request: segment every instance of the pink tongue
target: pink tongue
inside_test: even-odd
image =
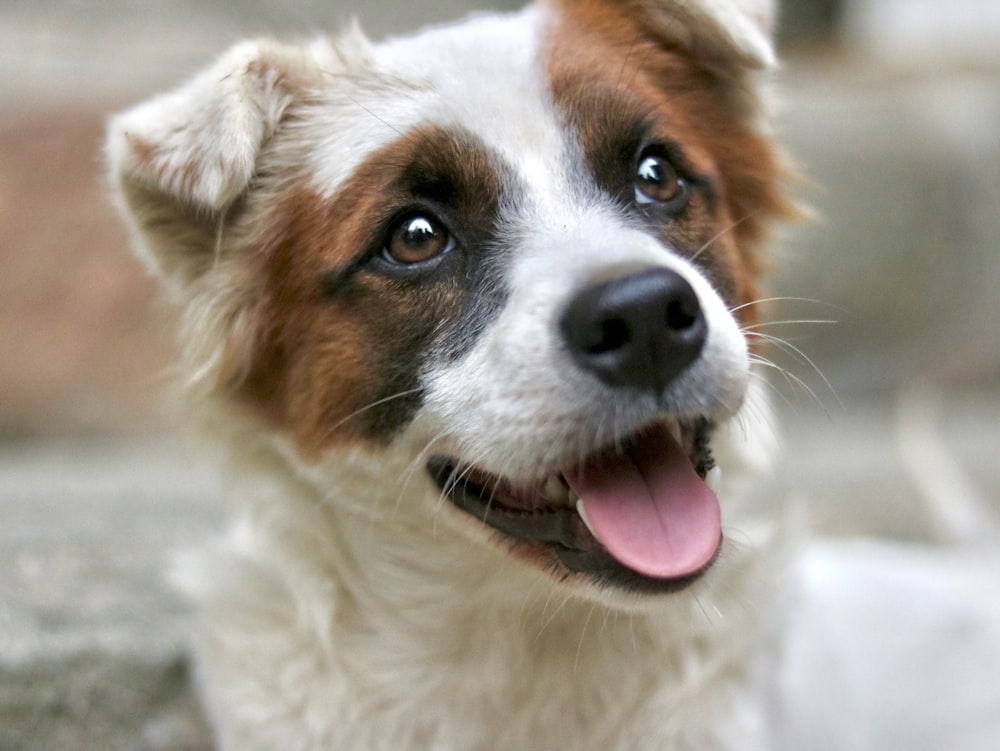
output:
[[[644,434],[639,448],[625,456],[610,452],[577,471],[566,473],[567,482],[581,500],[584,514],[595,537],[619,563],[639,573],[655,578],[677,578],[695,574],[710,563],[721,543],[721,513],[717,497],[698,476],[683,450],[663,426]]]

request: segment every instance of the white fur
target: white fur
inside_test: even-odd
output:
[[[198,674],[222,751],[535,750],[674,751],[793,749],[804,731],[784,715],[788,693],[808,702],[810,671],[823,669],[805,634],[781,657],[782,586],[791,580],[789,536],[773,503],[755,495],[743,469],[761,469],[774,451],[766,403],[735,321],[694,265],[669,252],[578,185],[580,147],[564,133],[546,95],[539,40],[552,10],[529,8],[518,15],[485,17],[373,46],[357,30],[337,43],[295,48],[264,42],[242,44],[184,87],[116,118],[111,127],[109,158],[141,251],[185,306],[188,375],[202,397],[222,391],[248,361],[255,297],[239,250],[263,228],[227,216],[244,201],[267,200],[251,191],[256,177],[296,163],[310,166],[303,179],[324,195],[334,195],[368,154],[420,125],[459,126],[474,133],[528,185],[519,215],[508,217],[516,251],[506,280],[512,292],[505,308],[466,356],[423,375],[428,395],[414,422],[386,450],[332,450],[319,461],[304,461],[291,443],[222,399],[214,399],[227,429],[237,521],[225,540],[187,559],[178,577],[199,604]],[[727,539],[716,565],[688,590],[661,598],[626,597],[575,581],[564,583],[494,545],[480,524],[444,503],[423,467],[429,453],[449,449],[510,476],[532,477],[643,424],[657,405],[614,402],[577,374],[555,340],[555,319],[575,288],[650,266],[674,269],[694,287],[709,322],[709,341],[697,364],[670,390],[668,407],[676,414],[710,414],[727,421],[712,446],[727,473],[724,503]],[[639,4],[650,17],[671,16],[661,32],[726,66],[738,91],[747,68],[771,65],[771,3],[766,0],[667,0]],[[808,592],[814,599],[850,585],[807,567]],[[571,247],[575,262],[566,265],[559,250]]]
[[[527,165],[521,144],[532,144],[531,153],[557,153],[564,139],[547,107],[540,44],[548,15],[534,5],[514,15],[479,15],[462,24],[460,35],[450,26],[431,28],[413,36],[389,41],[375,48],[370,46],[356,74],[343,80],[345,85],[331,90],[328,102],[308,127],[328,134],[308,161],[316,166],[316,185],[331,195],[360,162],[374,150],[419,125],[459,126],[494,148],[511,163],[520,164],[533,184],[542,187],[556,174],[543,165]]]

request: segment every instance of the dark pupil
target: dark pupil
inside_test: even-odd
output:
[[[638,169],[638,177],[645,183],[655,186],[660,186],[664,183],[663,167],[659,159],[652,157],[648,157],[641,162]]]
[[[437,233],[435,226],[427,219],[423,217],[416,217],[406,224],[402,234],[402,238],[405,243],[412,246],[420,247],[436,241]]]

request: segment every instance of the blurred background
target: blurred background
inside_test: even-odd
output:
[[[220,525],[221,505],[213,467],[177,443],[162,395],[173,346],[170,312],[158,305],[156,288],[126,250],[126,236],[109,203],[102,177],[101,140],[107,114],[183,80],[230,44],[248,35],[306,36],[336,28],[355,15],[373,37],[460,15],[476,7],[515,8],[520,0],[339,1],[185,0],[0,0],[0,357],[0,749],[207,749],[207,734],[191,697],[178,624],[183,612],[160,578],[172,551],[207,536]],[[778,302],[775,357],[788,373],[773,373],[786,450],[781,480],[806,502],[815,528],[826,535],[866,535],[929,545],[974,544],[988,536],[983,509],[997,510],[1000,494],[1000,2],[986,0],[788,0],[782,16],[779,128],[804,179],[794,188],[818,219],[781,231],[771,286]]]

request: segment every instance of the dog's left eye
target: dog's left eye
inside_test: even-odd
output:
[[[656,153],[648,151],[639,156],[634,176],[635,200],[640,204],[678,204],[684,200],[687,194],[687,185],[667,158]]]
[[[423,213],[409,215],[398,221],[393,227],[387,237],[383,255],[389,261],[403,265],[413,265],[431,260],[449,250],[452,244],[452,239],[446,227],[432,215]]]

